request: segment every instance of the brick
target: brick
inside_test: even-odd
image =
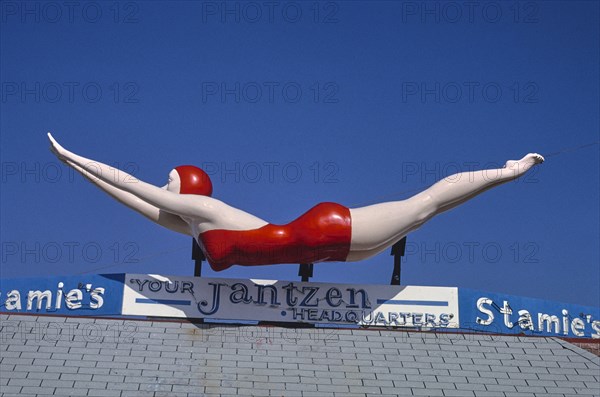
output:
[[[25,386],[21,389],[20,394],[25,395],[26,395],[30,394],[39,396],[40,395],[50,395],[54,394],[54,388],[41,387]]]
[[[512,392],[517,391],[516,386],[510,385],[490,384],[485,386],[488,391],[501,392]]]
[[[417,375],[407,374],[406,377],[408,381],[428,382],[435,382],[437,381],[436,376],[432,375],[420,375],[422,374]]]
[[[173,385],[172,390],[176,395],[178,395],[182,393],[190,393],[195,395],[198,394],[198,395],[203,394],[205,389],[203,386],[189,385]]]
[[[443,391],[444,396],[453,397],[451,396],[462,397],[466,397],[475,396],[475,391],[459,390],[448,389]]]
[[[426,388],[437,389],[449,390],[456,389],[456,387],[454,383],[448,382],[425,382],[425,386]]]
[[[492,378],[480,377],[478,378],[468,378],[468,382],[470,383],[479,384],[489,385],[498,384],[496,378]],[[461,383],[458,384],[462,385]]]
[[[584,381],[582,382],[589,381],[593,381],[593,379],[588,375],[566,375],[566,379],[569,381]],[[597,374],[600,375],[600,370],[599,368]]]
[[[445,361],[447,363],[451,363],[463,365],[471,365],[473,364],[473,360],[470,358],[468,358],[464,357],[461,353],[460,357],[454,358],[445,358],[444,362]]]
[[[547,390],[546,389],[542,387],[524,386],[516,386],[517,392],[520,393],[536,393],[547,394]]]
[[[417,361],[418,362],[403,362],[402,365],[403,368],[429,368],[433,368],[431,363],[425,363]]]
[[[460,370],[450,369],[448,375],[452,377],[458,377],[462,378],[473,377],[478,377],[479,375],[478,371],[474,371]]]
[[[537,386],[551,388],[556,387],[556,382],[548,380],[527,380],[527,384],[530,386]],[[567,383],[569,382],[562,382],[563,384]]]
[[[31,387],[37,387],[41,385],[42,381],[41,379],[36,379],[16,378],[12,378],[10,379],[9,380],[9,386],[19,386],[26,387],[24,386]]]
[[[269,376],[269,382],[278,383],[297,383],[301,380],[299,376]]]
[[[79,373],[75,374],[69,373],[64,373],[60,374],[60,380],[79,381],[91,381],[92,379],[92,375],[90,374]]]
[[[24,378],[26,374],[27,379],[28,378],[33,379],[43,379],[41,380],[48,379],[58,379],[61,375],[60,373],[46,372],[37,372],[33,371],[28,373],[22,372],[13,372],[10,376],[11,378],[20,377],[19,375],[23,375]]]
[[[538,375],[539,376],[542,374],[530,373],[511,373],[510,378],[511,379],[523,380],[532,379],[538,379]]]
[[[82,391],[80,390],[76,390],[71,388],[65,389],[58,387],[54,390],[54,395],[57,396],[80,396]]]
[[[553,387],[552,389],[548,389],[554,393],[567,394],[576,394],[576,389],[572,388],[562,387]]]
[[[561,387],[578,388],[584,388],[586,387],[584,382],[578,381],[563,381],[559,383]],[[545,385],[541,385],[539,386],[543,386]]]
[[[7,357],[18,358],[20,357],[22,352],[16,351],[10,351],[1,350],[2,346],[1,344],[0,346],[0,351],[2,351],[2,353],[0,357],[0,359],[3,357]],[[32,357],[27,357],[30,358]]]
[[[440,389],[434,389],[428,388],[430,389],[414,389],[412,390],[414,395],[417,396],[427,396],[431,397],[436,396],[442,396],[444,395],[442,390]]]
[[[379,394],[381,393],[379,387],[371,386],[370,387],[366,386],[353,386],[351,387],[350,388],[350,392],[353,393],[370,393]]]
[[[360,379],[342,377],[344,378],[335,378],[331,379],[332,385],[341,385],[354,386],[358,386],[362,385],[362,380]]]
[[[564,368],[584,369],[588,368],[588,364],[584,362],[561,362],[557,364],[559,367]],[[591,364],[592,367],[596,364]]]
[[[33,372],[33,371],[37,372],[39,371],[51,373],[58,373],[60,374],[65,373],[77,373],[80,368],[78,368],[74,366],[61,366],[63,367],[55,366],[27,366],[28,370]]]
[[[144,390],[145,391],[131,391],[125,390],[121,392],[121,397],[147,397],[149,394],[149,392]],[[152,396],[154,397],[158,397],[159,393],[153,393]]]
[[[39,373],[19,372],[13,372],[11,373],[10,374],[10,378],[4,378],[5,382],[5,384],[8,384],[8,380],[11,379],[23,379],[27,378],[34,379],[46,379],[42,377],[28,376],[31,375],[36,375]],[[57,377],[58,377],[58,374],[50,374],[51,376],[53,375]],[[2,374],[0,372],[0,379],[2,378]],[[41,373],[42,375],[45,373]]]
[[[520,372],[520,368],[523,366],[528,366],[528,364],[526,363],[514,363],[511,365],[508,364],[504,365],[491,365],[490,368],[491,372],[499,372],[512,373],[516,373]]]
[[[44,379],[42,382],[41,386],[43,387],[56,388],[58,387],[63,388],[73,387],[75,381],[62,379],[61,380],[51,379]]]
[[[462,371],[461,365],[449,363],[443,362],[445,363],[431,363],[433,369],[441,369],[451,371],[451,370],[458,371]]]
[[[158,370],[159,365],[157,364],[149,364],[131,363],[127,363],[126,366],[127,369],[138,370]]]
[[[497,381],[499,385],[526,386],[528,385],[527,381],[523,379],[517,379],[513,378],[505,379],[499,378],[501,379],[497,379]]]
[[[3,357],[2,360],[2,365],[32,365],[34,361],[34,359],[28,358],[29,359],[24,359],[12,357]],[[44,365],[42,364],[37,364],[37,363],[34,365]]]
[[[80,389],[82,388],[87,389],[105,389],[107,385],[106,382],[83,381],[82,381],[75,381],[74,387]]]
[[[495,378],[493,379],[505,378],[505,379],[509,378],[509,377],[508,373],[504,372],[493,372],[481,371],[479,374],[481,378]]]
[[[104,397],[120,397],[121,395],[121,390],[101,389],[92,389],[88,390],[87,396]]]
[[[420,369],[416,368],[408,368],[402,367],[398,368],[396,367],[392,367],[394,368],[390,368],[390,373],[393,374],[403,375],[412,374],[419,374]]]
[[[411,389],[407,388],[403,389],[404,388],[390,388],[382,387],[381,390],[381,394],[378,395],[368,394],[365,396],[371,397],[375,397],[375,396],[379,397],[388,396],[390,397],[395,396],[413,396]]]
[[[0,392],[4,393],[4,395],[8,395],[12,394],[19,395],[22,388],[22,386],[3,386],[0,390]]]
[[[92,380],[96,382],[115,382],[115,383],[124,381],[124,376],[122,375],[106,375],[100,374],[96,375],[95,373]]]
[[[31,345],[26,345],[12,344],[7,346],[8,347],[7,351],[12,352],[10,351],[21,352],[36,352],[39,350],[39,346]],[[1,356],[6,357],[5,353]]]
[[[531,367],[523,365],[524,366],[519,367],[522,373],[549,373],[549,371],[547,368],[543,367],[539,367],[531,366]]]

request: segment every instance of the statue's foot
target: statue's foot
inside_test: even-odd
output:
[[[543,163],[545,159],[542,155],[535,153],[530,153],[519,160],[511,160],[507,161],[504,167],[508,169],[512,169],[520,172],[524,172],[531,168],[534,165]]]
[[[519,161],[520,163],[525,162],[530,162],[534,164],[532,165],[543,163],[545,160],[543,156],[537,153],[529,153],[520,160]]]
[[[516,165],[517,164],[524,164],[529,163],[533,165],[536,164],[543,163],[545,160],[543,156],[539,154],[535,153],[529,153],[521,159],[519,160],[508,160],[505,165],[505,168],[510,168]]]

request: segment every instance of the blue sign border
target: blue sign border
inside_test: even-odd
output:
[[[105,274],[98,275],[58,276],[36,278],[0,279],[0,311],[5,313],[58,314],[77,316],[94,316],[121,315],[125,274]]]
[[[600,338],[600,308],[564,303],[533,298],[524,297],[459,288],[459,299],[460,329],[510,335],[520,334],[531,336],[547,336],[569,338]]]

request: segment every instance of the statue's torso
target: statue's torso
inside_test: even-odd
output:
[[[223,270],[234,264],[250,266],[285,263],[311,263],[327,261],[345,261],[350,249],[351,235],[351,218],[349,209],[339,204],[333,203],[320,203],[295,220],[285,225],[278,225],[268,224],[258,228],[247,230],[236,230],[214,229],[199,233],[199,242],[209,263],[214,270]]]

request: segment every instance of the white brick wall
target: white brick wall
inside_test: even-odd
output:
[[[103,396],[204,396],[210,395],[279,396],[367,396],[374,395],[475,396],[543,396],[600,395],[600,357],[559,339],[455,334],[433,334],[403,331],[272,327],[192,324],[188,322],[77,318],[1,314],[0,319],[0,396],[44,395]]]

